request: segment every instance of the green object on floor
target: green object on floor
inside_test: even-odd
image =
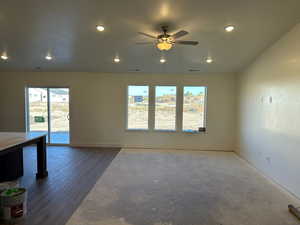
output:
[[[0,195],[0,218],[1,222],[2,220],[6,223],[10,224],[14,224],[18,221],[22,219],[26,214],[26,205],[27,193],[25,188],[11,188],[4,190]]]
[[[7,197],[15,196],[20,194],[24,192],[24,189],[20,188],[10,188],[12,189],[8,189],[4,191],[1,195]]]

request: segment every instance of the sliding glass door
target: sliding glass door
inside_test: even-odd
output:
[[[49,114],[50,120],[50,143],[62,143],[66,144],[69,143],[69,89],[67,88],[50,88],[49,90],[50,112],[50,116]]]
[[[39,135],[43,133],[47,133],[47,142],[55,144],[69,144],[69,88],[47,88],[31,87],[27,89],[27,131],[33,136]]]

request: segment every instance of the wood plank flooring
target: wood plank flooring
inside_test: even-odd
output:
[[[48,155],[48,167],[49,177],[43,180],[35,181],[36,165],[36,151],[35,147],[29,147],[24,149],[24,175],[20,181],[20,185],[28,189],[28,215],[25,221],[18,224],[23,225],[63,225],[65,224],[84,198],[89,192],[120,150],[121,149],[85,149],[66,147],[49,146],[47,151]]]

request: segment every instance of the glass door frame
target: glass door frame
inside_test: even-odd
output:
[[[37,88],[46,89],[47,91],[47,109],[48,121],[47,125],[48,129],[47,134],[48,139],[47,144],[50,145],[70,145],[71,134],[70,129],[70,118],[69,120],[69,143],[67,144],[62,144],[64,143],[58,144],[60,143],[54,143],[56,144],[51,143],[51,121],[50,96],[50,89],[54,89],[57,88],[59,89],[64,88],[69,90],[69,102],[68,106],[69,114],[69,119],[70,117],[71,119],[70,112],[70,88],[66,86],[33,86],[29,85],[25,87],[25,116],[26,132],[30,132],[30,125],[29,98],[29,89],[32,88]]]

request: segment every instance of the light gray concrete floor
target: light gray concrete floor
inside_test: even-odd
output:
[[[234,153],[218,152],[182,151],[137,150],[123,149],[108,168],[70,219],[67,225],[221,225],[277,225],[300,224],[288,211],[286,206],[291,203],[299,206],[299,201],[281,190],[258,173],[246,163],[238,158]]]

